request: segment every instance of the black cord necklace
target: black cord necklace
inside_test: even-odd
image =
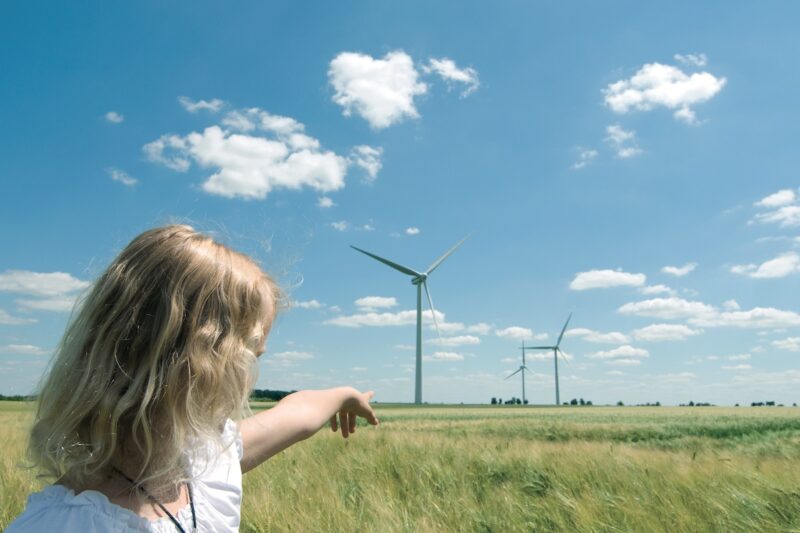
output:
[[[186,533],[174,515],[167,510],[164,505],[149,493],[143,486],[139,485],[134,481],[114,466],[112,466],[113,471],[120,475],[130,483],[134,487],[144,493],[149,500],[159,506],[164,513],[168,516],[180,533]],[[192,531],[195,531],[197,527],[196,522],[196,516],[192,493],[191,483],[187,483],[188,496],[192,515]]]

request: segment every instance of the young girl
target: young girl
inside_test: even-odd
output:
[[[254,369],[282,297],[279,287],[249,258],[184,225],[173,225],[149,230],[133,240],[98,279],[69,324],[40,393],[36,419],[30,437],[29,454],[36,467],[58,481],[29,497],[25,511],[8,527],[7,532],[67,531],[85,533],[113,531],[235,531],[239,529],[243,474],[285,448],[314,434],[326,421],[345,438],[355,432],[357,416],[376,426],[378,421],[369,403],[373,392],[362,393],[350,387],[292,393],[270,409],[248,417],[248,396],[254,384]]]

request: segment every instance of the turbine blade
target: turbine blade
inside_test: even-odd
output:
[[[571,318],[572,313],[570,313],[562,329],[557,341],[556,346],[556,347],[560,346],[560,343],[564,335],[568,325]]]
[[[425,274],[428,275],[432,273],[441,263],[469,238],[469,235],[465,237],[452,247],[439,258],[433,262],[427,270]]]
[[[522,371],[522,367],[520,367],[520,368],[505,378],[504,379],[506,380],[512,377],[521,371]]]
[[[556,350],[561,356],[562,358],[567,364],[571,371],[575,371],[574,370],[569,362],[569,361],[563,352],[560,348]]]
[[[361,249],[351,245],[351,249],[352,248],[366,255],[371,257],[376,260],[389,266],[396,270],[413,277],[420,276],[421,274],[409,268],[396,263]]]
[[[532,347],[527,347],[524,349],[544,349],[551,350],[557,348],[554,346],[534,346]]]
[[[427,282],[428,281],[423,281],[423,286],[424,286],[429,305],[431,310],[433,319],[436,329],[438,337],[440,341],[440,346],[444,346],[438,324],[438,321],[436,317],[436,312],[432,300]]]

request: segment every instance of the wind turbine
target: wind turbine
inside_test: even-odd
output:
[[[352,248],[402,273],[412,277],[411,282],[417,289],[416,330],[416,368],[415,391],[415,404],[422,404],[422,372],[421,368],[422,354],[422,288],[424,288],[437,332],[441,338],[434,308],[427,281],[429,275],[469,237],[465,237],[457,243],[431,264],[425,272],[419,272],[351,245]]]
[[[560,405],[559,383],[558,370],[558,354],[560,353],[566,362],[567,361],[566,357],[560,347],[560,343],[564,335],[571,317],[572,313],[570,313],[562,329],[555,346],[538,346],[528,348],[530,349],[552,349],[554,354],[555,374],[555,382],[556,400],[555,405]]]
[[[522,401],[524,406],[526,404],[525,383],[525,371],[531,371],[526,367],[525,356],[525,349],[533,349],[529,347],[526,348],[523,339],[521,348],[522,354],[522,364],[519,369],[514,372],[505,378],[506,380],[521,372],[522,374]]]

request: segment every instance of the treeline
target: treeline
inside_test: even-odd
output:
[[[527,399],[523,401],[521,399],[514,397],[505,401],[501,398],[491,397],[491,405],[526,405],[529,403]],[[593,405],[591,401],[585,400],[583,398],[577,399],[573,398],[571,401],[562,403],[565,406],[589,406]]]
[[[36,395],[12,395],[8,396],[0,394],[0,401],[32,401],[36,400]]]
[[[250,399],[256,401],[279,401],[284,398],[284,397],[298,391],[289,391],[261,389],[254,389],[251,394]]]

